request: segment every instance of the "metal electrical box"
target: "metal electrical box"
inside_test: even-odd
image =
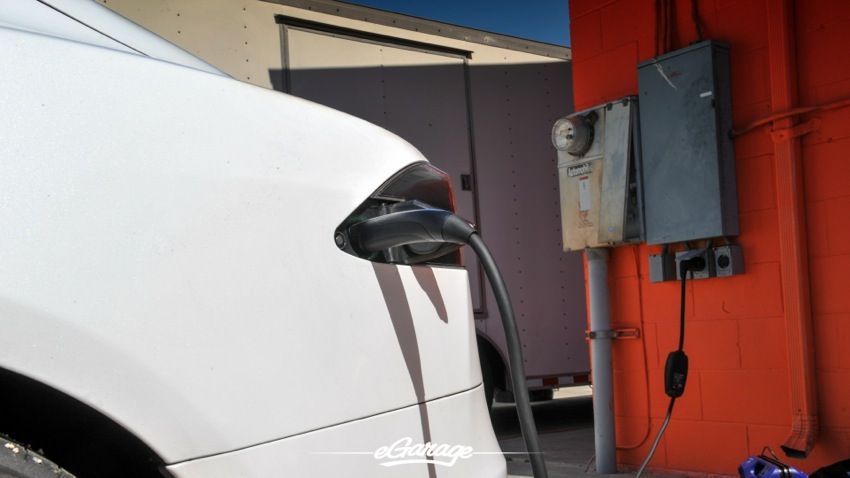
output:
[[[564,251],[580,250],[586,247],[611,246],[641,239],[641,220],[636,170],[632,157],[634,150],[633,144],[637,105],[635,97],[627,97],[620,100],[576,113],[559,119],[553,127],[552,136],[553,143],[558,151],[558,163],[560,191],[562,230]]]
[[[731,135],[731,107],[728,46],[712,41],[706,41],[638,64],[638,77],[640,96],[640,124],[642,151],[641,159],[646,243],[651,244],[666,244],[734,235],[738,234],[738,219],[734,151]]]

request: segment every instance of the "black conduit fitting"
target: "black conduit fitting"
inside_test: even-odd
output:
[[[509,366],[519,421],[533,473],[534,478],[548,478],[545,462],[539,444],[537,431],[531,408],[525,374],[518,329],[508,291],[495,260],[473,225],[456,214],[440,209],[420,209],[392,213],[365,220],[349,227],[349,237],[354,248],[361,251],[376,252],[389,248],[418,243],[449,243],[469,245],[477,255],[495,295],[505,331],[509,360]]]

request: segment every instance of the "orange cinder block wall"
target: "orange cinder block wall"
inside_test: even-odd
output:
[[[677,401],[672,420],[650,465],[650,471],[737,475],[737,465],[768,446],[787,463],[807,473],[850,456],[850,144],[850,106],[796,116],[798,122],[820,117],[821,126],[800,138],[804,189],[819,430],[813,451],[806,460],[788,459],[779,448],[790,434],[792,417],[781,272],[774,143],[761,126],[734,139],[741,234],[733,240],[744,247],[746,274],[688,283],[685,349],[691,361],[686,393]],[[642,463],[663,420],[669,399],[664,393],[663,370],[667,353],[677,348],[679,283],[649,283],[648,256],[660,252],[662,247],[641,245],[613,248],[608,270],[614,328],[640,327],[641,339],[614,341],[615,407],[618,459],[622,469],[635,469]],[[570,0],[575,105],[580,110],[638,93],[636,64],[665,52],[659,38],[658,8],[666,1],[673,9],[669,39],[669,50],[681,49],[698,39],[688,0]],[[775,113],[770,94],[772,80],[768,56],[768,3],[779,0],[698,0],[697,11],[702,37],[730,43],[734,127],[738,128]],[[823,105],[850,97],[850,2],[830,0],[796,0],[793,9],[799,105]]]

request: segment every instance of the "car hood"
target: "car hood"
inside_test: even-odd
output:
[[[92,0],[33,0],[28,1],[0,2],[0,27],[12,28],[149,57],[224,76],[226,74],[184,50]]]

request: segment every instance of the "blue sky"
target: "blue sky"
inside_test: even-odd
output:
[[[568,0],[394,0],[343,0],[348,2],[467,27],[565,46],[570,46],[569,32]]]

